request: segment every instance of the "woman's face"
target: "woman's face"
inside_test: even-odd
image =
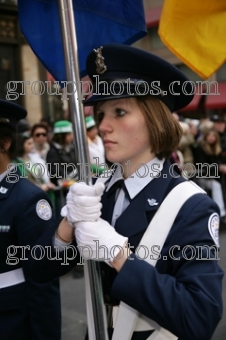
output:
[[[34,146],[33,138],[31,138],[27,139],[24,143],[24,152],[25,154],[29,153],[33,150]]]
[[[216,137],[215,133],[211,132],[207,135],[206,139],[207,143],[211,145],[215,143],[216,141]]]
[[[119,163],[123,164],[128,161],[135,165],[142,163],[146,163],[156,156],[151,153],[151,149],[146,121],[135,99],[133,98],[128,99],[123,99],[112,100],[100,103],[97,109],[97,115],[100,121],[99,130],[104,143],[106,156],[109,161],[113,163]]]

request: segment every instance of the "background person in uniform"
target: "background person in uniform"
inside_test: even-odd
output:
[[[9,168],[15,156],[16,146],[16,125],[18,121],[26,116],[26,112],[24,108],[13,103],[2,100],[0,100],[0,289],[0,340],[60,340],[61,336],[61,318],[60,303],[59,282],[57,278],[43,284],[35,282],[31,277],[28,256],[30,252],[28,249],[35,245],[37,240],[43,232],[56,227],[56,221],[52,213],[51,204],[48,197],[44,191],[26,179],[22,179],[18,170],[16,170],[14,164]],[[20,247],[25,247],[23,252]]]
[[[109,306],[116,306],[122,301],[176,336],[174,338],[190,340],[210,339],[222,315],[222,299],[221,294],[223,273],[217,263],[215,250],[219,245],[218,235],[219,209],[215,202],[202,193],[197,193],[186,201],[175,218],[174,222],[163,246],[160,256],[155,267],[138,257],[134,253],[150,222],[171,190],[186,180],[170,170],[169,157],[177,149],[182,133],[180,126],[170,113],[184,107],[191,101],[193,96],[183,95],[182,86],[187,79],[179,70],[157,56],[129,46],[112,44],[102,47],[102,67],[98,68],[98,55],[93,50],[87,58],[87,71],[90,78],[95,82],[94,75],[99,74],[101,85],[115,81],[114,94],[94,95],[87,100],[85,104],[94,106],[94,114],[97,120],[99,131],[105,146],[106,157],[111,163],[120,163],[103,188],[103,183],[95,183],[94,187],[79,183],[71,186],[67,199],[67,206],[62,212],[71,224],[60,225],[57,231],[56,241],[59,237],[66,248],[72,242],[80,247],[90,246],[93,259],[102,261],[103,284],[105,303]],[[132,340],[141,340],[152,339],[153,327],[148,323],[140,329],[134,329]],[[43,279],[42,272],[48,272],[48,261],[44,259],[32,263],[35,277],[39,280]],[[139,95],[136,91],[136,84],[140,81],[139,94],[148,87],[142,85],[145,81],[150,85],[153,80],[158,80],[161,85],[152,95]],[[117,82],[131,80],[130,93],[126,85],[123,92],[118,88],[120,95],[116,96]],[[191,247],[186,250],[186,258],[182,250],[188,245],[194,247],[201,246],[201,254],[192,256]],[[43,235],[41,244],[52,244],[52,235]],[[165,93],[173,81],[175,85],[174,91],[181,95],[174,96],[169,92]],[[117,311],[114,307],[115,314],[108,332],[112,335]],[[59,266],[52,272],[52,276],[61,274],[62,268]],[[98,253],[96,239],[102,246],[102,252]],[[189,81],[186,88],[188,94],[192,92]],[[128,259],[127,243],[130,244],[131,253]],[[130,323],[122,319],[123,326],[128,327]],[[142,176],[145,167],[149,171],[147,176]],[[118,248],[111,252],[115,245],[122,246],[122,251]],[[169,209],[174,209],[175,202],[171,201]],[[169,250],[176,245],[172,257]],[[100,87],[97,92],[102,94],[104,89]],[[137,170],[143,163],[143,172]]]

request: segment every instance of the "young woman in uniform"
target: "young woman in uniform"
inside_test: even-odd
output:
[[[79,183],[72,186],[67,197],[67,206],[64,212],[70,224],[62,223],[57,230],[56,238],[66,246],[71,243],[78,247],[83,256],[101,261],[105,304],[113,306],[113,315],[108,334],[115,339],[126,339],[122,332],[118,338],[114,333],[118,331],[117,327],[126,332],[131,327],[132,340],[161,339],[205,340],[210,339],[222,315],[222,299],[221,294],[223,273],[217,262],[219,214],[218,206],[198,188],[196,193],[185,201],[173,218],[171,227],[165,238],[162,248],[153,239],[161,234],[163,229],[168,222],[168,215],[173,212],[184,191],[183,186],[185,180],[175,170],[168,160],[173,152],[177,149],[182,133],[180,126],[171,113],[185,107],[193,98],[192,84],[178,69],[156,56],[133,47],[113,44],[91,52],[87,60],[87,72],[94,85],[93,95],[86,101],[84,105],[94,105],[94,111],[99,131],[104,143],[107,160],[114,164],[114,171],[109,175],[104,184],[99,181],[92,187]],[[162,213],[165,218],[161,224],[151,225],[151,238],[142,239],[150,223],[161,208],[165,198],[176,188],[179,190],[176,196],[168,202]],[[120,319],[119,309],[115,308],[121,301],[139,313],[139,318],[134,327],[130,325],[130,316]],[[38,278],[41,271],[41,262],[34,261],[33,265]],[[145,258],[158,259],[156,265],[147,262]],[[54,268],[53,275],[60,274],[60,268]],[[156,330],[161,333],[156,338]]]

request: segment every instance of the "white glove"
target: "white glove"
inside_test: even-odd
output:
[[[102,194],[105,188],[104,184],[100,182],[97,183],[93,186],[87,186],[84,182],[80,182],[72,185],[70,188],[66,198],[66,205],[61,210],[61,216],[66,216],[69,223],[72,227],[75,227],[74,222],[83,221],[97,221],[101,214],[102,205],[100,202]]]
[[[79,251],[82,256],[87,260],[92,259],[92,260],[105,261],[105,262],[112,261],[118,254],[123,247],[128,241],[128,238],[123,236],[116,232],[114,228],[106,221],[100,218],[95,222],[77,222],[75,230],[75,236]]]

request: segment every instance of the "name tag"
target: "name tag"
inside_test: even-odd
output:
[[[5,233],[9,232],[10,228],[10,226],[6,225],[0,225],[0,233]]]

